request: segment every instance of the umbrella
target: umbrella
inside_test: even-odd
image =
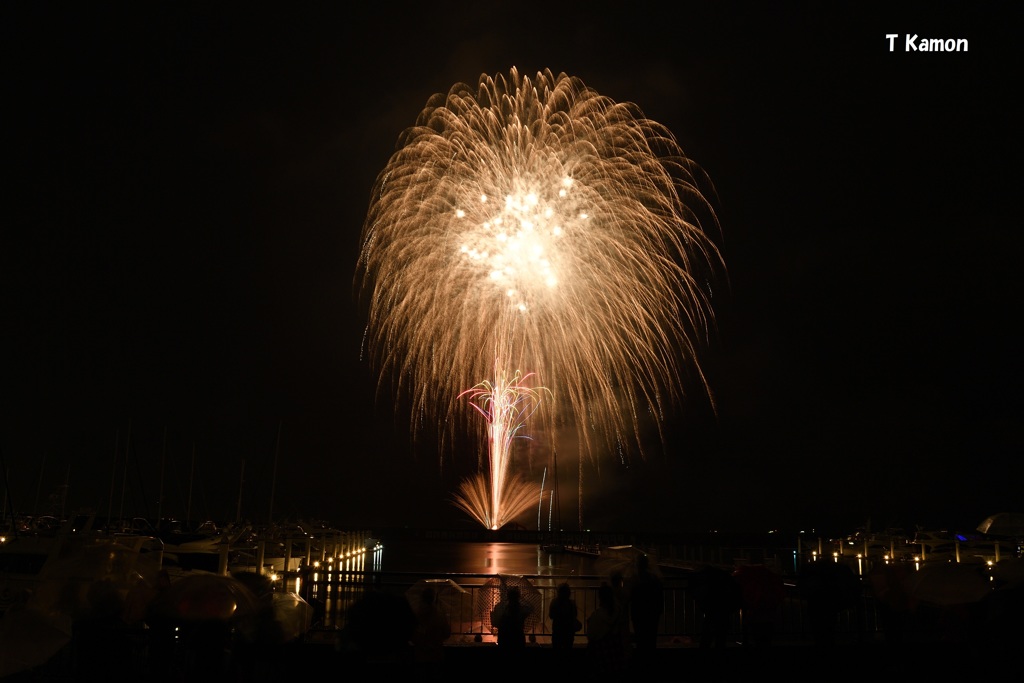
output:
[[[285,642],[296,640],[308,632],[312,621],[312,606],[295,592],[274,590],[274,583],[268,576],[250,571],[232,572],[231,577],[250,591],[255,599],[259,611],[248,614],[243,632],[251,639],[260,640],[260,633],[274,632]],[[274,631],[266,631],[267,627],[271,627]]]
[[[268,595],[272,593],[274,589],[273,581],[267,576],[253,571],[239,571],[231,573],[231,577],[240,582],[251,591],[253,595],[259,598]]]
[[[38,577],[42,580],[35,586],[32,605],[40,609],[61,612],[75,619],[92,616],[100,609],[108,612],[119,610],[126,594],[139,581],[140,575],[135,569],[138,552],[120,543],[105,543],[87,537],[82,539],[70,537],[66,545],[58,548],[57,553],[44,566]]]
[[[525,577],[518,575],[498,574],[488,579],[476,592],[475,617],[480,620],[484,630],[493,631],[490,614],[495,607],[504,600],[507,590],[512,587],[519,587],[521,604],[529,611],[523,627],[528,633],[538,621],[543,618],[542,609],[542,596],[535,586]]]
[[[458,624],[472,622],[473,605],[469,592],[464,589],[451,579],[423,579],[418,581],[406,591],[405,595],[411,606],[415,612],[422,601],[422,597],[425,590],[430,589],[434,594],[434,603],[440,611],[456,629]]]
[[[154,616],[174,621],[188,622],[211,621],[230,621],[252,617],[259,613],[259,600],[240,580],[230,576],[203,573],[191,575],[175,580],[154,599],[151,605]]]
[[[286,642],[299,639],[309,631],[312,621],[312,606],[300,596],[294,592],[273,592],[270,597],[272,601],[274,618],[280,624],[283,638]]]
[[[978,525],[977,530],[982,533],[994,536],[1024,537],[1024,513],[1017,513],[1003,512],[989,516]]]
[[[934,606],[945,607],[975,603],[980,601],[990,594],[992,589],[986,575],[974,564],[943,563],[932,565],[925,565],[906,579],[907,594],[912,604],[926,603]]]

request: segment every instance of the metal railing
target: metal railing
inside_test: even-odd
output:
[[[313,632],[340,631],[345,628],[348,609],[369,591],[381,591],[412,599],[417,587],[429,582],[449,581],[456,587],[437,591],[439,605],[452,626],[453,640],[465,642],[487,642],[496,639],[490,623],[490,610],[500,598],[502,574],[412,574],[377,572],[369,573],[336,574],[329,580],[311,581],[299,592],[314,608]],[[608,577],[592,576],[517,575],[503,577],[523,587],[523,598],[533,614],[527,622],[527,634],[533,642],[550,642],[551,629],[548,608],[561,582],[569,582],[583,627],[576,637],[586,638],[586,621],[598,605],[598,588]],[[698,644],[704,631],[704,612],[696,600],[690,578],[667,576],[663,578],[663,611],[659,626],[659,642],[677,645]],[[785,595],[772,620],[772,638],[779,642],[812,642],[822,623],[813,624],[807,601],[797,585],[788,582],[785,587]],[[873,598],[865,594],[853,608],[837,610],[833,623],[825,624],[834,640],[851,642],[881,636]],[[732,613],[729,637],[736,642],[744,641],[743,612],[738,609]]]

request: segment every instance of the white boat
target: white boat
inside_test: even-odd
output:
[[[868,528],[863,527],[837,541],[837,551],[841,556],[854,558],[859,557],[876,560],[885,559],[901,559],[911,554],[913,548],[908,548],[909,539],[907,534],[902,528],[889,528],[879,531],[872,531]]]
[[[225,570],[228,556],[232,549],[249,530],[248,527],[236,528],[230,525],[221,529],[212,521],[204,522],[193,530],[187,530],[179,521],[169,520],[161,525],[158,535],[164,545],[164,564],[167,569],[177,569],[188,571],[195,569],[212,572],[221,572]]]

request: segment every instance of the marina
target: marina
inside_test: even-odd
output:
[[[560,583],[569,583],[583,625],[598,606],[598,587],[620,575],[628,587],[640,556],[651,559],[663,584],[663,608],[657,635],[658,650],[704,650],[707,633],[706,579],[713,574],[739,580],[746,572],[777,583],[779,595],[770,606],[773,645],[778,648],[813,647],[824,637],[836,646],[885,645],[898,635],[901,642],[925,646],[948,638],[949,620],[954,614],[963,628],[983,628],[987,638],[999,642],[991,628],[1013,628],[1001,622],[974,624],[961,614],[961,605],[1019,606],[1019,587],[1023,581],[1020,539],[952,540],[960,554],[942,554],[933,534],[915,545],[912,538],[885,543],[852,534],[838,539],[785,538],[775,535],[678,535],[672,538],[618,534],[546,534],[514,528],[480,535],[442,530],[348,530],[285,525],[268,533],[220,534],[218,542],[203,550],[213,569],[184,566],[185,536],[177,546],[144,534],[106,533],[87,517],[72,517],[62,527],[6,536],[0,546],[5,670],[8,674],[82,666],[68,657],[84,642],[83,623],[96,627],[97,612],[117,604],[120,642],[141,661],[152,656],[154,629],[135,605],[135,617],[128,617],[130,604],[165,577],[167,594],[219,581],[239,593],[230,599],[206,590],[174,603],[176,611],[186,604],[212,610],[236,638],[246,631],[246,623],[265,603],[287,637],[281,644],[337,655],[350,646],[354,608],[373,596],[389,595],[411,606],[426,587],[433,589],[451,629],[447,649],[486,648],[497,643],[490,613],[511,585],[520,588],[533,614],[526,629],[530,646],[546,649],[552,644],[548,607]],[[848,600],[829,614],[826,621],[815,611],[823,568],[844,569],[854,588]],[[727,646],[749,646],[751,610],[738,601],[728,613]],[[916,607],[906,610],[897,632],[889,599],[897,590]],[[919,579],[940,575],[944,586],[927,585]],[[578,648],[586,645],[586,627],[577,634]],[[38,631],[41,618],[47,626],[42,637]],[[992,556],[973,551],[983,546]]]

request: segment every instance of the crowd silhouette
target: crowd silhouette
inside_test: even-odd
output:
[[[1004,565],[1002,573],[951,565],[941,572],[951,578],[979,574],[981,597],[961,603],[921,592],[921,581],[928,574],[903,565],[878,565],[862,578],[843,563],[821,560],[805,564],[787,589],[780,574],[762,565],[740,565],[731,570],[709,564],[672,581],[672,593],[646,556],[639,556],[628,570],[611,572],[596,589],[563,581],[541,601],[531,585],[514,585],[509,581],[495,583],[491,599],[497,601],[487,614],[495,643],[472,648],[469,633],[454,633],[450,603],[443,610],[433,587],[403,594],[369,584],[346,610],[344,628],[337,632],[330,656],[343,665],[410,674],[429,681],[452,677],[452,667],[465,666],[474,656],[496,668],[496,678],[515,678],[541,664],[549,673],[587,673],[593,678],[656,673],[680,643],[664,643],[664,610],[670,594],[676,599],[681,585],[697,610],[692,651],[707,653],[706,662],[724,663],[723,653],[740,653],[767,663],[778,650],[780,613],[798,603],[803,608],[805,651],[831,658],[837,645],[880,646],[897,652],[910,645],[933,643],[978,656],[997,657],[1024,644],[1024,595],[1020,563]],[[144,633],[146,659],[134,674],[136,680],[275,680],[292,667],[284,655],[288,642],[272,611],[273,586],[262,575],[198,576],[172,583],[164,571],[152,583],[140,581],[123,594],[100,581],[89,587],[76,620],[73,644],[75,675],[105,677],[113,653],[137,649],[131,640]],[[214,586],[234,590],[231,612],[218,612],[225,604],[210,597]],[[867,604],[876,625],[868,629]],[[541,616],[534,605],[546,605]]]

